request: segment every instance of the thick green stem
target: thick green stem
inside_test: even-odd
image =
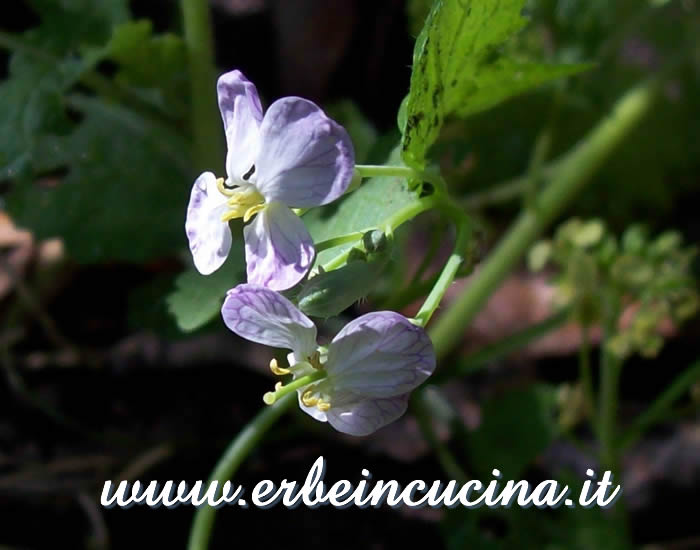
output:
[[[688,389],[692,385],[700,381],[700,361],[696,361],[675,379],[643,414],[638,417],[633,424],[627,431],[620,444],[618,449],[623,449],[635,443],[647,429],[662,420],[670,409],[672,404],[682,396]]]
[[[217,107],[215,89],[216,77],[212,31],[208,0],[180,0],[184,29],[184,34],[187,50],[191,96],[191,124],[194,142],[194,156],[198,170],[212,170],[223,166],[223,148],[221,128]]]
[[[297,399],[296,394],[289,394],[278,401],[273,405],[266,407],[236,436],[216,466],[210,478],[210,483],[216,480],[222,485],[226,480],[230,480],[242,462],[259,442],[267,431],[275,422]],[[206,505],[198,508],[195,517],[189,539],[188,550],[203,550],[207,548],[214,522],[217,509]]]
[[[469,286],[446,313],[438,321],[430,333],[438,356],[444,356],[459,342],[466,327],[546,227],[562,212],[595,172],[649,110],[657,94],[658,82],[653,80],[633,89],[620,99],[609,116],[593,129],[587,137],[570,153],[562,160],[551,182],[540,195],[532,208],[524,210],[474,277]]]

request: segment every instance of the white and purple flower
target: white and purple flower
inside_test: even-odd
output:
[[[221,311],[227,327],[240,336],[251,341],[278,348],[290,349],[288,369],[280,368],[274,359],[269,366],[278,375],[291,373],[295,380],[308,375],[321,374],[325,376],[298,389],[300,408],[317,420],[330,423],[338,431],[359,436],[369,434],[399,418],[406,411],[409,394],[432,374],[435,367],[435,356],[431,341],[423,329],[414,325],[406,318],[398,313],[387,311],[369,313],[350,322],[335,336],[327,348],[319,347],[316,342],[317,331],[312,321],[281,295],[267,288],[244,283],[229,291]]]
[[[344,128],[332,120],[313,102],[297,97],[284,97],[274,102],[263,115],[256,87],[236,70],[220,76],[217,86],[218,100],[227,139],[226,179],[217,179],[212,172],[205,172],[198,177],[193,187],[187,213],[186,230],[195,265],[199,272],[206,275],[215,271],[223,264],[231,248],[232,238],[228,223],[230,219],[243,218],[244,223],[255,217],[243,230],[248,282],[279,290],[291,288],[303,278],[314,260],[313,242],[302,221],[291,209],[320,206],[331,202],[344,194],[352,179],[354,167],[354,150],[350,139]]]

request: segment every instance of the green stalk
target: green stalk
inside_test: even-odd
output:
[[[416,315],[415,320],[421,327],[425,327],[438,307],[447,290],[452,283],[456,275],[459,268],[465,260],[464,253],[469,239],[471,235],[470,226],[460,209],[448,203],[446,203],[440,206],[446,214],[453,218],[456,225],[457,235],[453,252],[444,267],[438,279]]]
[[[194,156],[197,170],[212,170],[223,166],[224,153],[221,135],[221,124],[217,108],[215,88],[216,80],[209,4],[208,0],[180,0],[184,29],[184,37],[187,50],[191,98],[191,125],[194,142]]]
[[[582,340],[579,352],[579,376],[583,392],[586,410],[590,413],[593,420],[593,425],[597,424],[597,412],[595,408],[595,399],[593,385],[593,381],[590,362],[590,331],[589,326],[584,324],[582,327]]]
[[[278,400],[275,404],[265,407],[234,439],[216,466],[208,482],[217,481],[222,485],[226,480],[230,480],[242,462],[259,442],[267,431],[275,422],[297,399],[296,394],[289,394]],[[217,509],[204,504],[197,509],[190,535],[188,546],[188,550],[203,550],[207,548],[214,522]]]
[[[643,84],[631,90],[620,99],[609,116],[596,126],[582,142],[562,160],[549,185],[541,193],[531,208],[523,211],[475,276],[468,287],[447,312],[437,322],[430,333],[438,356],[445,356],[460,340],[465,329],[545,228],[561,214],[575,196],[649,110],[658,93],[659,83],[655,80]]]

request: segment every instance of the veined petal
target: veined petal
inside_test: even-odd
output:
[[[423,329],[412,324],[403,316],[395,312],[383,311],[366,314],[350,322],[338,333],[329,346],[326,368],[337,392],[351,392],[365,397],[384,398],[397,396],[410,392],[430,376],[435,368],[435,357],[432,343]]]
[[[280,294],[267,288],[251,284],[241,284],[228,292],[222,308],[222,316],[227,327],[241,337],[254,342],[274,347],[292,350],[298,358],[308,358],[316,351],[316,328],[312,321],[301,312],[287,299]]]
[[[353,176],[354,164],[354,151],[351,140],[344,128],[326,116],[322,110],[311,101],[295,97],[285,97],[274,102],[266,112],[260,128],[260,147],[256,162],[257,172],[256,185],[263,196],[269,201],[279,201],[291,207],[310,207],[326,204],[340,197],[346,190]]]
[[[203,275],[211,274],[223,264],[231,248],[232,238],[228,223],[222,221],[221,217],[226,209],[226,197],[218,191],[215,174],[206,171],[198,177],[193,186],[187,211],[185,227],[195,267]]]
[[[325,413],[327,421],[338,431],[356,436],[364,436],[372,433],[402,416],[407,409],[409,394],[388,398],[363,399],[355,402],[349,401],[345,403],[333,403],[330,409]]]
[[[227,153],[226,166],[228,177],[235,182],[243,180],[243,176],[249,174],[254,163],[259,140],[259,127],[263,118],[260,101],[256,87],[237,69],[220,76],[217,83],[218,102],[225,129],[228,149]]]
[[[283,290],[293,287],[302,279],[312,264],[315,252],[312,239],[300,218],[284,205],[277,201],[266,205],[251,223],[244,227],[245,252],[248,282],[276,290]]]

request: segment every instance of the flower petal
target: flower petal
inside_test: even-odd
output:
[[[300,218],[284,205],[276,201],[267,205],[256,217],[253,222],[244,227],[245,252],[248,282],[267,287],[273,290],[283,290],[293,287],[302,279],[312,264],[315,254],[311,237]]]
[[[207,275],[217,270],[224,262],[231,248],[232,238],[228,223],[222,221],[221,217],[226,209],[226,197],[219,192],[214,174],[210,172],[205,172],[198,177],[193,186],[187,211],[185,228],[193,258],[194,265],[201,274]]]
[[[260,128],[260,149],[257,158],[257,178],[256,185],[263,196],[269,201],[279,201],[291,207],[310,207],[326,204],[341,196],[350,184],[354,168],[354,152],[351,140],[344,128],[326,116],[318,106],[307,100],[295,97],[285,97],[274,102],[266,112]]]
[[[402,416],[407,409],[409,394],[388,398],[365,399],[351,403],[337,405],[333,402],[330,409],[325,413],[328,422],[338,431],[357,436],[364,436],[372,433]]]
[[[257,90],[254,84],[247,80],[240,71],[236,70],[220,75],[217,85],[218,102],[225,129],[228,149],[226,163],[227,174],[232,181],[242,181],[244,175],[249,172],[254,163],[259,141],[259,127],[263,118],[262,110]]]
[[[330,343],[326,368],[332,381],[336,392],[341,393],[348,391],[366,397],[382,398],[398,396],[410,392],[430,376],[435,368],[435,357],[431,341],[423,329],[412,324],[403,316],[394,312],[385,311],[366,314],[347,324]]]
[[[291,349],[299,359],[307,358],[316,351],[316,328],[312,321],[301,312],[287,299],[280,294],[267,288],[251,284],[241,284],[228,292],[222,308],[222,316],[227,327],[241,337],[254,342],[278,348]]]

